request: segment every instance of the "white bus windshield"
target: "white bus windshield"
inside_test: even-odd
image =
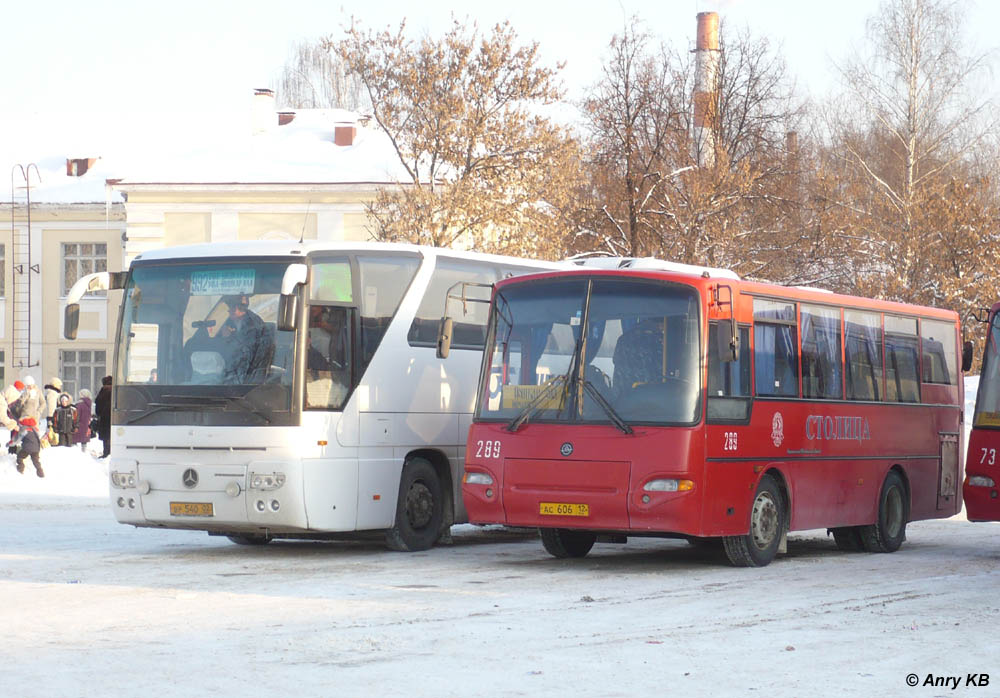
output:
[[[270,421],[274,413],[291,410],[295,332],[275,329],[281,281],[288,262],[241,261],[230,263],[172,263],[134,266],[124,294],[122,324],[116,376],[119,408],[146,413],[152,410],[229,411],[257,414],[258,420]]]

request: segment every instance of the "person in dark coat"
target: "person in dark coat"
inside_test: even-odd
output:
[[[245,295],[223,296],[223,302],[228,306],[229,314],[217,336],[222,341],[221,352],[226,363],[222,381],[228,384],[237,384],[258,383],[264,379],[274,353],[274,342],[261,318],[249,308],[249,296]]]
[[[16,468],[18,472],[23,474],[25,466],[25,458],[30,457],[38,478],[44,478],[44,473],[41,466],[39,453],[41,448],[41,443],[37,429],[37,421],[31,417],[27,417],[20,420],[21,428],[18,437],[18,447],[16,459]]]
[[[102,387],[95,399],[95,409],[98,421],[98,435],[103,444],[103,451],[102,458],[110,456],[111,446],[111,386],[112,380],[111,376],[105,376],[102,380]]]
[[[93,403],[90,391],[86,389],[81,389],[79,393],[80,399],[76,406],[78,417],[78,425],[74,437],[74,443],[80,444],[81,448],[85,451],[91,437],[90,425],[93,414]]]
[[[70,395],[66,393],[62,393],[59,397],[58,405],[52,416],[52,429],[58,436],[58,445],[68,447],[72,446],[72,441],[73,433],[76,431],[78,415],[75,407],[72,403],[72,399]]]

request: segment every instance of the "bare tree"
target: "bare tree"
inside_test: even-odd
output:
[[[890,299],[951,307],[963,314],[983,302],[983,292],[996,293],[995,284],[976,270],[990,267],[1000,254],[996,235],[997,199],[995,164],[981,157],[997,127],[991,103],[977,91],[979,78],[989,67],[988,54],[970,55],[965,51],[961,5],[944,0],[886,0],[868,23],[868,48],[840,67],[847,93],[828,113],[827,161],[839,184],[826,192],[845,214],[844,232],[856,242],[856,252],[851,264],[856,272],[849,290]]]
[[[517,46],[517,35],[507,22],[481,36],[477,25],[454,21],[451,29],[439,38],[427,36],[416,42],[406,38],[404,22],[397,31],[366,32],[354,24],[341,40],[326,39],[324,46],[336,52],[364,85],[378,126],[387,134],[408,177],[401,187],[381,191],[368,210],[376,224],[372,236],[384,240],[405,240],[440,246],[462,244],[498,251],[552,255],[561,244],[549,242],[566,233],[568,206],[579,161],[576,145],[565,129],[542,115],[541,107],[559,100],[563,94],[555,79],[559,69],[538,66],[537,44]]]
[[[691,157],[694,69],[690,54],[663,46],[653,52],[650,38],[635,19],[612,41],[602,80],[593,88],[583,107],[590,121],[589,157],[593,200],[586,232],[578,236],[577,250],[588,246],[617,254],[654,255],[687,262],[735,268],[745,274],[783,278],[786,273],[799,274],[804,267],[792,261],[798,238],[789,238],[789,216],[799,205],[797,184],[790,175],[799,162],[788,157],[784,141],[786,131],[796,129],[801,111],[781,58],[766,40],[752,37],[745,31],[722,43],[714,127],[718,153],[714,167],[698,168]]]
[[[300,41],[292,45],[289,56],[276,79],[272,82],[276,103],[282,108],[298,109],[319,108],[339,108],[356,111],[367,111],[370,107],[363,85],[357,76],[348,74],[342,59],[323,46],[321,42]]]

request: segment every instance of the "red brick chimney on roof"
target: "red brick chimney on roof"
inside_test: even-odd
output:
[[[335,124],[335,136],[334,141],[337,146],[349,146],[353,145],[356,135],[357,130],[356,123],[352,122],[340,122]]]
[[[98,158],[66,158],[66,176],[83,176],[96,162]]]

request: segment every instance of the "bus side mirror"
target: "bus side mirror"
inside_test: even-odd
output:
[[[282,294],[279,298],[279,302],[276,321],[276,326],[279,331],[293,331],[296,327],[297,301],[297,295],[293,293],[291,294]]]
[[[719,321],[717,329],[717,350],[720,361],[727,363],[737,361],[739,356],[739,336],[737,333],[735,323],[730,319]]]
[[[79,321],[79,315],[80,307],[78,303],[67,304],[64,313],[64,337],[69,340],[75,340],[77,337]]]
[[[296,329],[297,305],[297,287],[305,284],[308,278],[308,266],[303,263],[293,263],[288,266],[283,276],[280,291],[279,304],[276,321],[276,326],[279,331],[292,331]]]
[[[437,358],[444,359],[449,356],[452,337],[453,321],[451,317],[443,317],[440,322],[437,343],[437,350],[436,352]]]
[[[974,354],[974,347],[972,341],[966,341],[963,343],[962,358],[962,372],[964,373],[969,371],[972,366]]]

